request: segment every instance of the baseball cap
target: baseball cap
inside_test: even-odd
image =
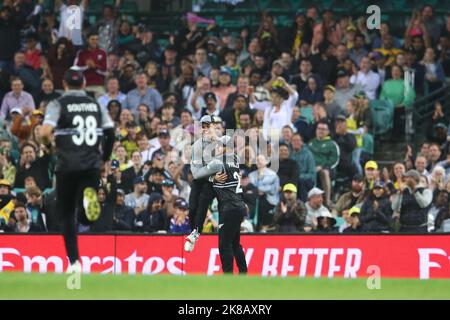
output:
[[[170,136],[170,133],[168,129],[163,129],[159,132],[158,137],[165,137]]]
[[[364,91],[360,91],[358,92],[353,96],[356,98],[366,98],[366,93]]]
[[[379,180],[377,180],[376,182],[375,180],[373,187],[376,188],[384,188],[385,186],[383,181]]]
[[[44,116],[44,113],[40,110],[36,109],[38,110],[33,110],[31,114],[34,116]]]
[[[118,194],[125,195],[125,191],[122,189],[117,189],[117,191],[116,191]]]
[[[139,176],[134,179],[134,184],[138,184],[145,183],[145,182],[142,176]]]
[[[212,121],[214,123],[222,123],[222,118],[218,116],[214,115],[211,115]]]
[[[367,169],[373,169],[378,170],[378,166],[377,162],[376,162],[372,160],[368,161],[367,161],[364,168]]]
[[[66,71],[64,75],[64,79],[69,86],[82,86],[84,81],[84,77],[82,71],[77,68],[72,67]]]
[[[434,126],[435,129],[440,128],[447,129],[447,127],[444,123],[440,122],[435,125]]]
[[[357,29],[353,24],[349,24],[346,29],[347,32],[352,31],[357,31]]]
[[[308,193],[308,198],[312,197],[313,196],[320,195],[324,194],[324,191],[316,187],[312,188]]]
[[[211,98],[215,101],[217,102],[217,98],[215,94],[212,92],[207,92],[206,94],[205,92],[204,99],[206,101]]]
[[[209,124],[213,123],[213,119],[212,116],[208,115],[204,115],[200,120],[200,121],[203,125],[203,123]]]
[[[337,71],[337,75],[338,79],[340,77],[350,76],[349,75],[348,71],[344,69],[341,69]]]
[[[334,86],[330,85],[326,85],[324,88],[324,90],[329,90],[333,92],[336,92],[336,88]]]
[[[297,193],[297,187],[292,183],[288,183],[286,184],[285,184],[283,188],[283,192],[290,191],[294,193]]]
[[[162,183],[162,186],[170,187],[174,187],[175,184],[173,180],[169,179],[164,179]]]
[[[231,76],[231,72],[226,68],[225,67],[221,67],[220,70],[219,74],[226,74]]]
[[[180,198],[175,201],[175,207],[177,208],[186,210],[189,209],[189,205],[188,205],[187,201],[182,198]]]
[[[418,183],[420,180],[420,173],[416,170],[413,169],[409,170],[402,176],[406,177],[410,177],[414,178]]]
[[[114,159],[114,160],[111,161],[111,167],[112,169],[116,169],[120,167],[120,165],[119,161]]]
[[[353,214],[358,214],[359,216],[361,209],[359,207],[353,206],[354,207],[350,208],[349,212],[348,212],[350,216]]]
[[[363,181],[364,179],[362,175],[360,174],[355,174],[352,179],[352,181]]]
[[[272,66],[273,66],[277,64],[281,66],[282,67],[284,67],[283,61],[280,59],[275,60],[272,64]]]
[[[8,180],[4,179],[0,179],[0,186],[6,186],[10,188],[11,188],[11,184]]]
[[[340,114],[336,117],[336,121],[345,121],[348,119],[344,116],[346,115]]]
[[[336,219],[335,219],[327,208],[324,207],[320,209],[320,214],[317,219],[320,220],[324,218],[329,218],[331,220],[331,224],[334,225],[336,223]]]
[[[15,107],[11,109],[10,114],[17,113],[21,115],[22,115],[22,112],[20,107]]]

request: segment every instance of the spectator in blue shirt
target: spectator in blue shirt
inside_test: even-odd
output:
[[[178,233],[189,234],[191,231],[188,214],[189,205],[184,199],[180,198],[175,201],[175,212],[174,216],[170,219],[169,233]]]
[[[155,114],[156,110],[160,108],[163,104],[162,97],[160,93],[156,90],[148,86],[148,78],[147,74],[142,72],[137,75],[135,80],[137,88],[128,92],[127,96],[124,103],[124,108],[129,109],[133,113],[137,113],[137,109],[140,104],[144,104],[149,106],[150,110],[151,118]]]

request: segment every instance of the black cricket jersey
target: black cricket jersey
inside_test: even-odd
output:
[[[227,175],[227,180],[223,184],[215,181],[213,183],[213,187],[217,197],[219,209],[219,211],[229,211],[234,210],[241,209],[246,207],[242,197],[242,192],[240,172],[239,163],[236,154],[226,156],[223,163],[223,170]]]
[[[98,103],[81,90],[72,90],[67,92],[61,97],[50,102],[47,108],[44,124],[49,124],[55,127],[55,137],[57,162],[55,171],[59,172],[80,171],[95,169],[99,169],[101,165],[102,153],[101,148],[101,144],[103,136],[103,129],[109,128],[113,128],[114,125],[106,109],[102,109]]]

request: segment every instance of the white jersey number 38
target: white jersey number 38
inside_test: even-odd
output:
[[[97,141],[97,119],[93,116],[87,116],[85,120],[81,115],[78,115],[73,118],[72,124],[77,127],[76,128],[78,135],[74,135],[72,138],[74,144],[79,146],[85,143],[89,146],[94,146]]]

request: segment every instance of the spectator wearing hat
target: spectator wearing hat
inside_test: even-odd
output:
[[[361,233],[363,230],[362,225],[360,219],[360,210],[362,210],[358,207],[354,206],[348,210],[349,220],[349,226],[343,230],[343,233]]]
[[[319,234],[328,233],[337,233],[337,230],[335,226],[337,221],[335,219],[327,208],[323,208],[325,209],[322,209],[318,217],[317,218],[317,225],[315,229],[314,228],[314,233],[321,233]]]
[[[337,171],[345,176],[352,176],[356,173],[356,169],[353,165],[352,156],[357,144],[355,136],[347,131],[346,117],[344,115],[340,115],[336,118],[335,125],[335,131],[333,135],[333,139],[339,147],[339,164],[337,168]]]
[[[308,232],[317,227],[317,219],[320,215],[322,211],[329,211],[323,204],[324,200],[323,197],[324,191],[314,186],[308,193],[308,199],[305,203],[306,211],[307,209],[307,214],[305,222],[305,226],[304,230]]]
[[[362,58],[360,62],[359,69],[360,69],[356,75],[351,76],[350,81],[351,84],[359,84],[365,92],[367,97],[371,100],[376,99],[377,90],[380,85],[380,76],[376,73],[371,70],[371,62],[368,56]]]
[[[281,201],[275,208],[274,220],[275,226],[277,232],[288,233],[297,233],[303,231],[303,229],[306,217],[306,209],[304,204],[297,197],[297,188],[293,183],[288,183],[283,186],[282,192],[283,192]]]
[[[174,206],[175,207],[173,215],[168,216],[173,218],[170,219],[169,232],[172,233],[176,233],[189,234],[191,231],[188,214],[189,206],[187,202],[184,199],[180,198],[175,201]]]
[[[439,225],[437,217],[445,216],[449,209],[449,195],[447,190],[437,190],[433,201],[428,211],[428,223],[427,227],[429,232],[435,232],[439,229]]]
[[[404,73],[402,68],[396,65],[392,65],[391,72],[392,78],[386,81],[383,85],[379,99],[390,100],[394,106],[394,126],[392,135],[394,139],[401,138],[405,133],[405,109],[411,107],[415,99],[416,95],[414,88],[410,85],[405,83],[403,77]]]
[[[117,189],[116,196],[116,200],[114,209],[113,220],[113,231],[131,231],[134,223],[135,213],[132,207],[125,205],[125,191],[122,189]]]
[[[166,171],[164,169],[164,162],[160,155],[156,155],[152,161],[152,166],[150,170],[149,169],[144,178],[147,184],[147,193],[149,194],[157,192],[157,193],[163,194],[162,188],[162,184],[165,178],[171,178],[169,174],[166,174]]]
[[[410,170],[404,174],[405,179],[405,183],[400,185],[399,192],[394,195],[392,205],[392,209],[394,213],[393,217],[397,219],[398,217],[401,226],[399,232],[408,233],[412,232],[415,233],[427,233],[428,212],[428,208],[432,201],[432,194],[431,190],[422,187],[418,185],[420,178],[420,174],[415,170]]]
[[[297,163],[299,169],[298,184],[298,191],[297,195],[301,201],[306,202],[308,193],[311,188],[315,185],[316,179],[316,166],[314,157],[307,145],[304,144],[302,136],[296,132],[292,138],[290,148],[290,153],[289,157]]]
[[[174,217],[175,215],[176,202],[179,198],[174,192],[176,184],[175,183],[172,179],[163,179],[161,186],[162,188],[162,195],[164,199],[164,208],[169,218]]]
[[[331,185],[332,181],[335,177],[336,171],[339,161],[340,149],[336,142],[330,138],[330,132],[328,124],[326,121],[322,121],[317,124],[316,133],[316,137],[309,142],[308,146],[312,153],[315,159],[317,176],[323,189],[325,190],[326,204],[331,206],[331,191],[332,193]]]
[[[344,211],[349,209],[355,206],[360,206],[364,200],[365,196],[364,187],[364,180],[362,175],[357,174],[353,176],[351,183],[351,190],[341,195],[336,203],[335,208],[334,208],[338,214],[338,215],[342,215]]]
[[[276,87],[272,90],[272,106],[266,108],[264,112],[263,133],[265,139],[267,139],[276,133],[276,129],[281,130],[286,125],[292,125],[291,119],[293,110],[298,98],[298,94],[296,90],[286,82],[285,78],[279,78],[278,81],[280,85]],[[250,103],[250,108],[255,109],[256,107],[254,103]]]
[[[111,161],[110,170],[112,178],[113,178],[118,189],[122,189],[127,194],[132,192],[134,188],[134,184],[132,183],[130,188],[129,181],[126,180],[122,178],[122,171],[120,168],[120,163],[118,160],[114,159],[112,160]]]
[[[23,112],[24,107],[27,107],[34,111],[35,105],[33,97],[29,93],[24,91],[24,84],[20,78],[13,78],[11,81],[11,91],[6,94],[3,99],[0,111],[0,118],[4,120],[10,120],[10,113],[13,108],[19,108]]]
[[[338,69],[337,74],[336,88],[335,99],[336,103],[343,108],[344,112],[348,101],[353,98],[356,93],[362,90],[361,86],[358,83],[354,84],[350,83],[350,75],[347,70],[343,69]]]
[[[280,143],[279,148],[279,168],[277,173],[280,180],[280,185],[283,186],[287,184],[287,183],[291,183],[297,186],[300,175],[299,171],[299,167],[296,161],[290,158],[289,149],[288,145],[284,143]],[[295,193],[297,194],[297,190]]]
[[[187,99],[187,104],[186,108],[193,113],[193,118],[199,120],[203,111],[206,106],[206,102],[204,99],[205,94],[211,91],[211,84],[210,80],[206,77],[198,77],[196,81],[196,86],[195,90],[191,90]],[[219,110],[220,113],[220,100],[216,95],[217,101],[216,106],[216,110]]]
[[[284,62],[280,59],[276,59],[278,60],[273,61],[271,71],[271,77],[264,85],[264,86],[267,90],[271,90],[275,81],[276,84],[277,79],[280,77],[287,79],[288,79],[288,77],[285,71],[285,69]]]
[[[15,135],[19,139],[19,143],[25,142],[31,138],[35,126],[42,124],[44,117],[43,111],[37,110],[32,110],[28,107],[24,107],[23,109],[15,108],[11,110],[12,115],[11,116],[12,118],[11,133]]]
[[[344,114],[343,109],[342,107],[338,105],[335,99],[335,95],[336,91],[335,87],[331,85],[328,85],[324,87],[324,103],[327,115],[327,118],[331,120],[333,122],[335,121],[338,115]]]
[[[147,189],[147,185],[144,179],[140,175],[134,179],[134,192],[130,193],[125,196],[125,205],[131,207],[134,211],[136,215],[138,214],[146,208],[149,200],[149,195],[146,193]]]
[[[164,203],[164,199],[160,193],[155,192],[150,195],[146,209],[138,214],[135,219],[134,227],[134,231],[141,232],[151,233],[156,232],[167,232],[169,225],[169,220],[166,212],[163,207]]]
[[[389,232],[391,228],[392,213],[391,204],[389,197],[389,193],[387,190],[383,181],[378,180],[374,182],[374,187],[364,201],[361,207],[360,218],[362,226],[364,232]]]
[[[113,76],[106,79],[106,93],[100,96],[97,100],[98,103],[103,107],[107,107],[109,103],[109,102],[114,100],[120,102],[118,103],[123,104],[126,99],[126,95],[120,91],[120,83],[118,78]]]
[[[370,160],[365,163],[364,170],[364,190],[367,191],[372,190],[375,182],[379,178],[380,174],[379,169],[377,162],[373,160]]]

